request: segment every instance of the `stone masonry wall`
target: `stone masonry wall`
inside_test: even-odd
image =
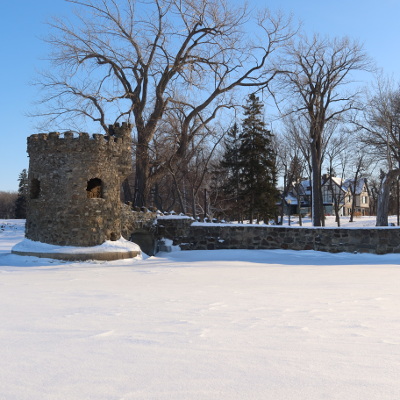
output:
[[[400,253],[400,228],[369,228],[361,229],[329,228],[310,228],[255,225],[238,225],[195,223],[189,219],[169,219],[164,217],[157,220],[157,233],[159,238],[165,238],[173,240],[173,245],[179,245],[182,250],[245,249],[280,249],[303,250],[315,250],[335,253],[340,252],[352,252],[383,254],[390,253]]]
[[[123,204],[121,211],[121,220],[122,224],[121,229],[122,236],[126,239],[129,239],[133,233],[140,232],[146,232],[154,234],[156,226],[155,223],[157,214],[154,212],[143,212],[133,211],[129,205]]]
[[[131,207],[127,205],[122,205],[121,221],[122,225],[121,229],[123,237],[139,245],[142,251],[148,255],[154,255],[156,251],[156,225],[155,223],[157,214],[154,212],[141,212],[133,211]]]

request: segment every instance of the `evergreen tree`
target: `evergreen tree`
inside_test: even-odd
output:
[[[259,99],[255,94],[251,94],[248,98],[247,103],[244,107],[244,119],[242,123],[242,131],[240,135],[240,147],[238,152],[239,162],[239,196],[243,201],[243,205],[248,217],[251,221],[256,217],[258,221],[262,218],[266,222],[276,215],[276,205],[278,198],[278,191],[276,187],[277,178],[276,165],[276,156],[272,146],[272,135],[270,131],[265,128],[265,124],[263,120],[263,106]]]
[[[232,219],[241,221],[240,192],[240,183],[239,179],[240,171],[240,161],[239,157],[240,141],[240,134],[238,126],[236,122],[227,133],[227,135],[224,141],[225,152],[219,166],[220,172],[221,174],[219,178],[220,185],[220,189],[223,195],[224,209],[225,213]]]
[[[18,196],[15,203],[15,217],[19,219],[23,219],[26,218],[26,200],[28,192],[28,177],[26,169],[23,169],[18,178],[19,183]]]

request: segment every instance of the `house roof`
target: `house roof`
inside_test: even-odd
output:
[[[293,194],[289,192],[287,196],[285,198],[285,202],[288,204],[294,205],[298,205],[298,203],[297,199]]]
[[[345,192],[351,189],[353,184],[354,184],[354,179],[349,179],[343,180],[342,178],[336,177],[330,177],[333,182]],[[311,195],[311,181],[309,180],[305,180],[300,183],[300,191],[302,195]],[[359,178],[357,181],[357,185],[355,193],[357,195],[361,194],[364,190],[364,185],[365,187],[366,182],[365,178]],[[327,179],[325,183],[328,181]]]
[[[357,195],[361,194],[364,190],[365,183],[365,178],[359,178],[357,181],[356,189],[355,190],[355,194]],[[343,186],[347,190],[352,190],[354,186],[354,179],[348,179],[344,181]]]
[[[303,180],[305,181],[301,181],[299,186],[301,191],[301,194],[306,195],[311,195],[311,181],[309,180]]]
[[[332,181],[339,186],[341,186],[343,183],[343,179],[338,177],[331,177]]]
[[[343,193],[347,192],[347,188],[345,187],[344,186],[344,180],[341,178],[332,176],[332,177],[325,178],[325,179],[322,184],[322,186],[325,186],[331,184],[328,182],[333,182]]]

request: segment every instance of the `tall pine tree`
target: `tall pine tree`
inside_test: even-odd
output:
[[[223,194],[224,212],[228,215],[230,220],[242,220],[242,216],[240,200],[240,182],[239,178],[240,170],[240,159],[239,155],[240,143],[240,130],[236,122],[227,133],[225,140],[224,139],[225,152],[219,166],[222,175],[219,177],[220,187]]]
[[[18,178],[19,183],[18,196],[15,203],[15,218],[19,219],[23,219],[26,218],[26,202],[28,191],[28,175],[26,169],[23,169]]]
[[[240,135],[239,162],[239,196],[243,201],[243,206],[250,221],[263,219],[267,222],[276,215],[276,204],[278,199],[276,162],[276,156],[272,144],[272,135],[270,131],[266,129],[263,119],[263,106],[259,99],[255,94],[250,94],[244,109],[244,118],[242,124],[242,131]]]

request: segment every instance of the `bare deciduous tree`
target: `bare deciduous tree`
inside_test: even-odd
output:
[[[308,147],[300,138],[302,134],[301,126],[295,124],[293,119],[285,121],[284,129],[276,138],[277,166],[283,176],[283,186],[281,194],[281,198],[280,219],[279,224],[283,224],[284,209],[285,199],[290,191],[296,194],[297,202],[297,212],[299,216],[299,225],[302,226],[301,203],[301,182],[303,178],[309,174],[310,164],[309,166]]]
[[[306,118],[308,127],[308,142],[310,147],[312,170],[312,217],[314,226],[321,226],[324,222],[321,185],[321,174],[323,143],[327,124],[340,117],[345,113],[353,108],[358,93],[355,89],[345,92],[344,87],[350,88],[350,76],[353,71],[360,70],[367,70],[370,66],[369,60],[362,48],[357,42],[353,42],[346,38],[329,40],[315,35],[311,38],[301,37],[288,49],[286,57],[283,61],[286,73],[282,75],[281,88],[286,89],[286,93],[290,93],[295,102],[291,106],[291,112],[300,113]]]
[[[395,84],[390,80],[380,77],[372,95],[367,99],[366,104],[361,117],[353,121],[359,130],[361,140],[365,143],[376,159],[380,160],[385,171],[381,169],[380,185],[377,202],[377,213],[376,226],[388,226],[389,203],[390,187],[400,174],[400,91],[397,84]]]
[[[53,123],[79,117],[99,124],[107,132],[109,123],[124,119],[132,119],[136,135],[136,166],[135,205],[140,206],[148,202],[152,181],[149,148],[160,122],[170,108],[183,107],[186,111],[181,127],[176,155],[183,158],[193,137],[190,127],[196,118],[205,124],[214,118],[219,110],[232,104],[232,94],[235,88],[267,86],[277,73],[269,62],[271,55],[292,37],[289,22],[280,16],[275,18],[267,12],[258,15],[255,22],[263,36],[262,41],[258,38],[252,42],[246,32],[246,25],[251,19],[245,7],[239,8],[223,0],[65,0],[79,7],[78,20],[71,24],[59,18],[51,24],[54,33],[48,40],[53,50],[51,57],[54,69],[43,76],[40,83],[45,91],[43,103],[47,107],[41,114]]]
[[[345,198],[346,192],[343,186],[347,165],[349,161],[350,141],[347,132],[342,131],[330,140],[326,150],[326,156],[328,168],[328,173],[329,177],[328,188],[332,198],[336,222],[338,227],[340,227],[340,210],[343,206]]]
[[[309,137],[309,127],[308,120],[303,113],[293,114],[295,113],[290,113],[283,118],[284,126],[285,140],[292,149],[296,152],[298,156],[304,160],[303,164],[306,169],[307,175],[307,179],[312,180],[312,164],[311,149]],[[339,121],[337,119],[333,119],[326,123],[324,134],[322,138],[320,155],[321,157],[321,166],[324,161],[331,139],[334,135]]]
[[[365,155],[359,152],[354,159],[354,163],[353,168],[354,166],[353,175],[351,181],[349,185],[349,189],[351,194],[351,210],[349,222],[354,222],[354,218],[356,203],[356,199],[358,188],[360,184],[364,184],[365,180],[361,175],[365,170]]]
[[[0,218],[7,219],[15,218],[15,206],[18,195],[18,193],[16,192],[10,192],[0,191]]]
[[[307,169],[306,174],[309,178],[311,174],[311,162],[309,141],[308,139],[307,122],[303,116],[298,114],[291,113],[283,117],[282,123],[283,121],[282,132],[282,140],[290,147],[291,151],[296,151],[299,157],[303,159]]]

